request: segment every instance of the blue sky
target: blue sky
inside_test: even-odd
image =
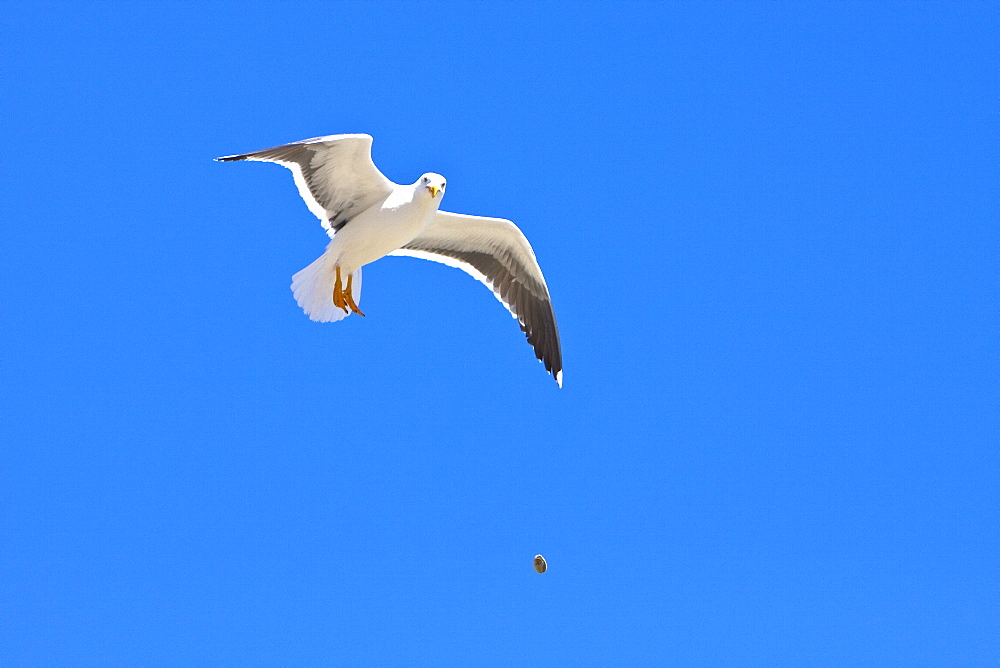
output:
[[[998,17],[993,3],[297,4],[297,3],[0,4],[0,149],[2,338],[0,402],[0,662],[4,665],[982,665],[1000,662],[1000,498],[998,330]],[[386,258],[365,269],[364,317],[323,326],[309,321],[291,299],[290,276],[321,254],[327,238],[296,193],[288,172],[274,165],[212,162],[213,157],[346,131],[372,134],[374,162],[397,183],[434,170],[448,177],[447,210],[514,219],[530,238],[548,280],[564,342],[565,388],[548,379],[512,320],[482,286],[456,270],[408,258]],[[550,563],[544,576],[530,566],[539,551]]]

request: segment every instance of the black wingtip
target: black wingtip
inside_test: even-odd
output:
[[[221,162],[230,161],[236,161],[241,160],[246,157],[242,155],[235,155],[233,156],[226,156],[215,158],[214,157],[214,161],[223,161]]]

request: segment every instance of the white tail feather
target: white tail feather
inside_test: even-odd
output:
[[[338,321],[349,315],[341,309],[334,306],[332,299],[335,280],[335,260],[328,251],[316,260],[293,276],[291,288],[298,304],[313,321],[322,322]],[[352,287],[352,294],[356,303],[360,303],[361,287],[361,268],[353,272]],[[346,275],[341,277],[346,283]]]

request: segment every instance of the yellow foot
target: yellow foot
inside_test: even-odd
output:
[[[342,283],[340,267],[336,266],[335,270],[336,272],[335,283],[332,296],[332,301],[335,307],[340,308],[346,313],[349,313],[348,303],[345,297],[342,287]],[[350,286],[350,276],[348,279]]]
[[[352,282],[353,274],[348,276],[346,289],[343,295],[347,304],[353,312],[363,317],[366,315],[359,309],[353,298],[352,291]]]

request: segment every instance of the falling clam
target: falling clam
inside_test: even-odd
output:
[[[542,573],[546,572],[547,568],[547,563],[543,556],[539,554],[536,554],[533,561],[534,568],[537,573]]]

